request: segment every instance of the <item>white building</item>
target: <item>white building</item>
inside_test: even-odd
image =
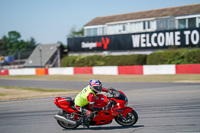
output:
[[[153,10],[144,11],[122,14],[107,16],[97,17],[92,20],[85,25],[84,26],[84,36],[82,37],[68,38],[68,47],[70,55],[87,54],[109,54],[113,55],[126,54],[149,54],[155,51],[160,50],[165,50],[171,47],[200,47],[200,4],[195,4],[193,5],[189,5],[174,7],[157,9]]]
[[[107,16],[99,17],[94,18],[93,20],[87,23],[84,27],[84,36],[97,36],[106,35],[123,34],[132,33],[145,32],[163,30],[178,29],[191,28],[200,27],[200,4],[193,4],[195,5],[190,5],[174,7],[158,9],[145,11],[135,12],[123,14]]]

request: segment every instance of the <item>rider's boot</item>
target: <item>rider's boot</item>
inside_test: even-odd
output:
[[[90,119],[86,116],[84,116],[83,119],[83,127],[91,128],[89,127]]]

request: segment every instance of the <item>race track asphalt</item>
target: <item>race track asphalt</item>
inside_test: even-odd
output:
[[[66,130],[61,128],[53,117],[59,110],[53,103],[54,97],[40,98],[22,100],[0,101],[0,133],[69,133],[89,133],[87,132],[98,133],[104,132],[113,133],[183,133],[200,133],[200,84],[176,83],[127,83],[123,82],[123,83],[106,82],[102,84],[106,87],[113,87],[124,92],[127,96],[129,100],[129,106],[135,109],[139,115],[139,119],[135,126],[127,127],[123,127],[118,125],[114,120],[112,124],[100,126],[92,126],[89,130],[84,128],[80,126],[75,130]],[[54,88],[80,89],[86,85],[86,82],[76,82],[40,81],[33,81],[11,80],[0,80],[0,86],[22,86],[31,87]]]

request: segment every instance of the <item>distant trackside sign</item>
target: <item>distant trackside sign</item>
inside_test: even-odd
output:
[[[148,49],[167,48],[172,46],[181,47],[199,47],[200,45],[200,28],[193,28],[195,29],[191,29],[171,30],[160,31],[150,32],[137,33],[129,34],[112,35],[102,36],[86,37],[76,38],[68,38],[68,47],[69,51],[98,51],[111,50],[109,51],[118,50],[125,50],[144,49]]]

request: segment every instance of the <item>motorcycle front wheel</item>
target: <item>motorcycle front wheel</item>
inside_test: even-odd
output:
[[[136,111],[133,110],[125,116],[127,117],[125,119],[124,117],[119,115],[120,116],[115,117],[115,121],[120,125],[125,126],[131,126],[135,124],[138,120],[138,115]]]
[[[62,128],[69,129],[74,129],[78,127],[79,125],[78,124],[74,125],[67,123],[57,120],[57,122]],[[70,114],[67,112],[62,110],[60,111],[59,111],[57,115],[59,115],[63,116],[68,119],[70,119],[71,114]]]

